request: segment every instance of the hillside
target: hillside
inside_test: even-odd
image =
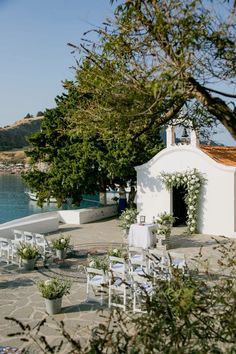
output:
[[[18,149],[16,150],[22,149],[28,146],[27,137],[31,134],[40,130],[41,124],[43,117],[35,117],[33,118],[25,118],[17,121],[11,125],[8,126],[3,128],[0,128],[0,151],[6,151],[13,150]]]

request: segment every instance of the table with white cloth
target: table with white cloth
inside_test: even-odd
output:
[[[129,246],[137,247],[141,247],[145,249],[147,248],[154,247],[154,246],[156,242],[156,237],[153,233],[157,228],[157,224],[132,224],[130,227],[128,237],[128,242]]]

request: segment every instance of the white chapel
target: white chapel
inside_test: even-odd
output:
[[[185,190],[180,188],[174,188],[167,190],[161,179],[161,172],[170,173],[183,172],[194,169],[200,172],[204,179],[204,183],[201,187],[199,198],[199,204],[197,222],[197,229],[199,233],[214,235],[221,235],[229,237],[236,237],[236,147],[200,145],[199,146],[195,131],[191,130],[190,135],[190,139],[178,144],[175,143],[175,138],[174,127],[168,126],[166,133],[166,148],[153,157],[151,160],[144,164],[136,167],[137,175],[137,207],[140,215],[145,215],[147,223],[152,223],[154,217],[163,212],[173,213],[177,218],[177,224],[185,224],[187,217],[186,206],[184,202],[184,196]]]

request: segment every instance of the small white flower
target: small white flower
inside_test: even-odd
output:
[[[64,244],[66,242],[64,238],[61,238],[60,241],[60,243]]]
[[[187,182],[187,178],[185,176],[183,179],[184,182]]]
[[[194,232],[195,228],[194,227],[190,227],[190,232]]]
[[[190,210],[194,210],[196,208],[192,205],[190,205],[189,208]]]
[[[52,284],[52,280],[49,279],[45,281],[44,284],[46,286],[48,286]]]
[[[95,266],[95,262],[93,261],[92,260],[89,264],[89,267],[94,267]]]
[[[172,178],[173,182],[175,180],[175,176],[173,174]]]
[[[113,253],[118,253],[118,251],[119,250],[115,249],[114,248]]]

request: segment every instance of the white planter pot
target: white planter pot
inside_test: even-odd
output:
[[[36,261],[36,258],[32,259],[22,259],[22,264],[24,268],[24,269],[30,271],[30,270],[34,270],[35,265]]]
[[[65,250],[60,250],[56,249],[56,257],[61,260],[65,259],[66,257],[67,251]]]
[[[56,314],[61,312],[62,300],[62,298],[59,298],[55,299],[51,299],[53,300],[48,299],[44,299],[45,301],[46,308],[46,312],[50,315],[52,314]]]

